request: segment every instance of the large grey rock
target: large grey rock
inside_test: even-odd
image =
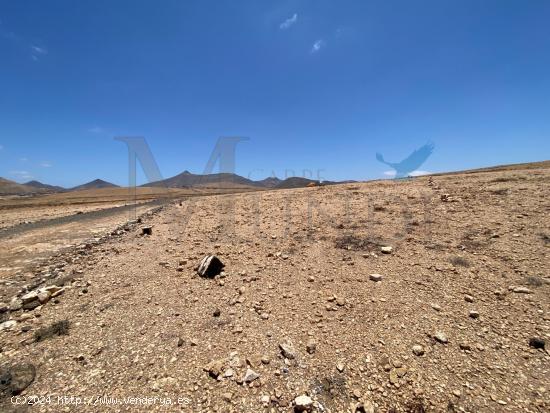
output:
[[[4,397],[21,394],[20,393],[24,390],[35,380],[36,370],[33,364],[27,363],[19,363],[9,367],[0,367],[0,400]]]
[[[222,262],[217,256],[213,255],[206,255],[201,261],[198,268],[197,272],[201,277],[210,278],[214,278],[215,276],[220,274],[225,265]]]

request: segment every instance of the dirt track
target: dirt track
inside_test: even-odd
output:
[[[31,311],[10,311],[8,317],[19,322],[9,331],[0,332],[0,364],[7,366],[30,361],[36,368],[37,376],[23,394],[126,397],[184,398],[182,406],[120,404],[116,406],[35,405],[32,411],[216,411],[225,412],[292,411],[297,396],[306,395],[314,401],[313,411],[391,411],[544,412],[550,410],[550,355],[547,348],[550,335],[549,221],[550,168],[442,176],[404,181],[392,181],[200,198],[186,201],[183,207],[172,205],[144,220],[154,228],[152,236],[142,236],[137,228],[52,262],[42,272],[55,274],[50,283],[63,279],[66,291],[57,298]],[[206,253],[216,253],[226,265],[223,276],[208,280],[197,276],[193,268]],[[37,329],[68,319],[68,332],[33,343]],[[534,337],[547,342],[544,350],[529,345]],[[382,281],[372,281],[370,274],[382,274]],[[392,246],[392,253],[382,253],[382,246]],[[249,368],[260,377],[250,380]],[[13,408],[6,396],[5,409]]]

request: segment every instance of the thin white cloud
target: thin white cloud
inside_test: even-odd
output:
[[[88,131],[89,133],[100,134],[104,132],[104,129],[98,126],[94,126],[96,127],[89,128]]]
[[[45,49],[44,48],[33,45],[31,45],[31,58],[35,61],[37,61],[41,55],[42,56],[49,54],[47,53],[49,52]]]
[[[287,19],[283,22],[279,26],[281,30],[285,30],[289,28],[297,22],[298,15],[296,14],[298,13],[294,13],[293,16]]]
[[[54,165],[51,162],[47,161],[44,161],[40,162],[39,166],[46,168],[52,167]]]
[[[318,39],[313,45],[310,52],[313,53],[317,53],[325,44],[325,43],[322,39]]]
[[[433,172],[427,171],[417,170],[412,172],[408,175],[413,176],[419,176],[428,175],[432,173]]]
[[[26,180],[31,179],[34,177],[33,176],[30,172],[22,170],[11,170],[13,171],[9,171],[10,175],[14,176],[18,179],[24,179]]]
[[[22,50],[27,50],[30,54],[30,58],[34,61],[38,61],[40,57],[44,56],[48,54],[48,50],[46,48],[38,46],[28,41],[25,37],[18,34],[12,31],[7,30],[4,25],[0,24],[0,37],[2,37],[9,41],[14,45]]]
[[[26,157],[22,157],[18,159],[20,160],[18,161],[23,162],[28,162],[28,158]]]
[[[4,149],[3,145],[0,145],[0,150],[3,150]]]
[[[433,172],[427,171],[417,170],[408,174],[409,176],[416,177],[420,176],[427,175],[431,174]],[[394,177],[396,175],[396,171],[394,170],[390,170],[389,171],[385,171],[384,170],[383,175],[390,177]]]
[[[36,46],[31,46],[31,48],[35,53],[42,54],[47,54],[47,50],[43,48]]]

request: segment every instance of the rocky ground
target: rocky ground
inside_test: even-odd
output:
[[[34,284],[22,289],[0,308],[0,411],[26,411],[27,407],[11,403],[42,396],[30,410],[39,412],[158,411],[227,412],[293,411],[346,412],[546,412],[550,410],[550,281],[548,252],[550,243],[550,168],[425,177],[404,181],[388,181],[196,198],[166,206],[114,234],[51,258],[48,264],[35,270]],[[211,252],[225,264],[223,272],[213,278],[200,277],[196,270],[201,259]],[[152,226],[152,235],[143,235],[142,226]]]

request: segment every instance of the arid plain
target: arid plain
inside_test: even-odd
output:
[[[33,197],[24,208],[10,199],[2,201],[0,291],[0,411],[117,411],[259,412],[263,411],[380,412],[547,412],[550,408],[550,258],[550,162],[496,169],[407,179],[228,194],[151,193],[138,198],[138,206],[128,208],[124,197],[102,202],[52,201],[64,195],[48,195],[49,206]],[[195,269],[206,254],[215,254],[226,266],[216,278],[199,278]],[[12,396],[53,396],[33,406],[14,405]],[[122,403],[123,397],[158,397],[153,404]],[[143,227],[151,227],[151,235],[143,235]]]

